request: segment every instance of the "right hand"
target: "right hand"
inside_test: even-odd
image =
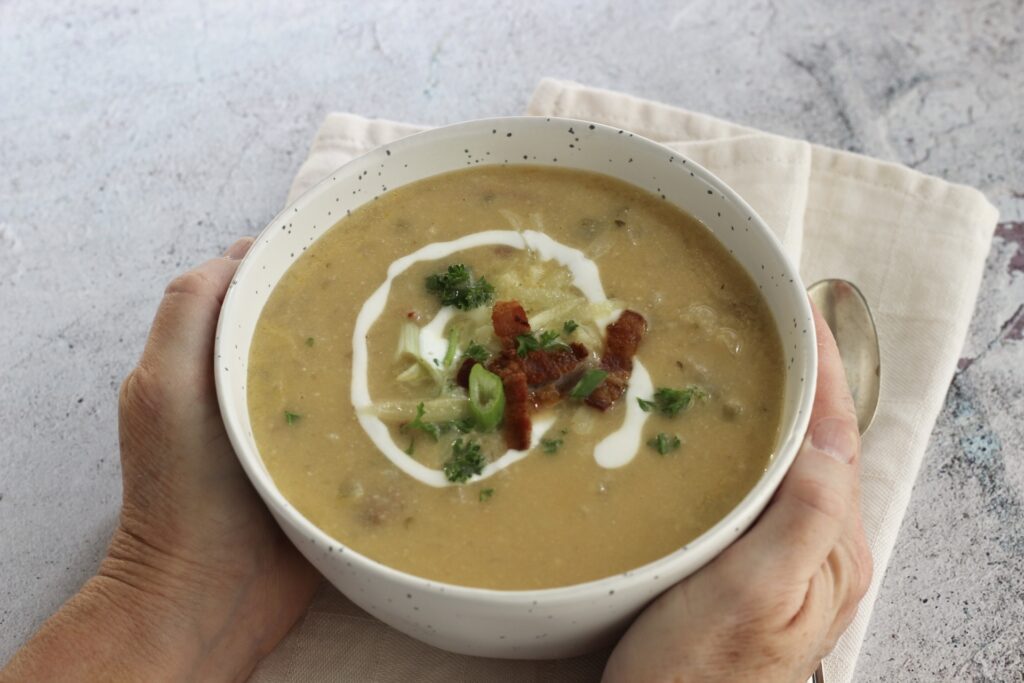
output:
[[[850,623],[872,577],[872,559],[865,540],[859,505],[860,443],[857,424],[839,353],[827,324],[815,310],[819,363],[817,390],[808,433],[794,463],[768,507],[747,533],[710,563],[662,595],[642,613],[616,646],[605,670],[604,683],[663,681],[805,681]]]

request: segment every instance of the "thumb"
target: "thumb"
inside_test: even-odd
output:
[[[727,551],[732,560],[743,563],[736,570],[769,578],[781,586],[802,586],[819,570],[847,526],[851,514],[856,514],[859,467],[860,438],[841,359],[831,332],[819,313],[814,311],[819,354],[818,380],[809,429],[799,453],[768,508],[747,534]]]
[[[141,373],[160,378],[165,385],[169,394],[194,400],[212,397],[213,387],[212,363],[215,331],[223,298],[241,259],[254,241],[250,238],[242,238],[233,244],[222,257],[212,259],[177,277],[168,285],[155,317],[139,366]]]

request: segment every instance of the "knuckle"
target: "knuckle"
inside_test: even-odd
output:
[[[853,618],[859,604],[868,591],[873,573],[873,560],[859,525],[856,534],[844,543],[837,559],[836,574],[840,579],[840,612],[838,618],[844,628]]]
[[[199,270],[191,270],[175,277],[168,285],[165,290],[165,296],[174,295],[181,295],[199,297],[203,298],[216,296],[216,288],[209,278]]]
[[[134,419],[145,419],[149,416],[159,415],[165,402],[161,383],[154,381],[150,372],[141,364],[130,371],[120,387],[119,398],[119,411],[122,419],[130,421]]]
[[[121,459],[125,477],[138,470],[141,461],[139,456],[167,444],[172,435],[168,428],[165,412],[170,403],[170,398],[162,385],[144,365],[140,364],[130,372],[121,385],[119,396],[119,415],[118,426],[121,450]]]
[[[853,589],[855,602],[859,602],[867,592],[871,583],[874,571],[873,558],[867,545],[862,533],[858,537],[855,547],[854,558],[854,564],[855,580]]]

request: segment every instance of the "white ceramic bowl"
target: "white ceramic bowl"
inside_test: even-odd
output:
[[[715,176],[674,151],[626,131],[584,121],[553,118],[512,117],[466,122],[421,133],[379,148],[343,166],[278,215],[261,234],[242,263],[224,301],[217,332],[215,375],[221,410],[231,441],[249,478],[289,538],[319,571],[360,607],[399,630],[432,645],[452,651],[479,656],[513,658],[552,658],[576,655],[607,643],[655,596],[704,565],[742,533],[764,508],[793,460],[808,422],[816,376],[816,349],[810,308],[800,278],[766,225],[740,197]],[[277,281],[306,248],[350,211],[375,198],[377,193],[448,171],[489,164],[527,164],[576,168],[614,176],[661,196],[698,218],[745,268],[759,286],[774,315],[787,360],[782,425],[776,453],[761,480],[727,516],[700,537],[670,555],[627,572],[583,584],[537,591],[506,591],[464,587],[430,581],[387,567],[354,551],[313,525],[279,491],[261,460],[253,436],[246,399],[247,366],[252,334],[262,309]],[[359,179],[365,171],[374,183]]]

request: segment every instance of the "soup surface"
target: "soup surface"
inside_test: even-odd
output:
[[[389,566],[430,579],[463,585],[504,589],[548,588],[592,580],[629,570],[677,550],[719,521],[756,483],[772,456],[777,439],[783,383],[782,352],[773,319],[754,282],[700,223],[663,200],[613,178],[578,171],[532,167],[483,167],[436,176],[387,193],[343,219],[298,258],[275,288],[259,319],[249,358],[248,403],[258,449],[281,492],[312,522],[347,545]],[[574,366],[545,387],[530,386],[529,449],[512,448],[512,391],[494,413],[504,374],[494,363],[537,359],[541,353]],[[588,403],[617,370],[609,360],[608,325],[630,314],[646,322],[626,391],[604,411]],[[503,340],[494,330],[491,313],[498,302],[516,302],[529,318],[530,333]],[[471,356],[482,362],[470,373],[480,394],[472,401],[463,387]]]

